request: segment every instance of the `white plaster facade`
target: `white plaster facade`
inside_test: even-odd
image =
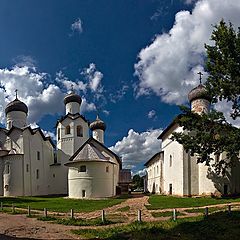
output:
[[[196,156],[191,156],[184,150],[183,146],[176,141],[171,140],[173,132],[183,132],[183,129],[173,121],[158,137],[161,141],[161,152],[155,155],[145,163],[147,173],[146,177],[147,187],[147,191],[157,193],[184,196],[220,194],[240,194],[240,163],[228,170],[226,176],[220,176],[214,173],[214,170],[210,167],[202,163],[197,163],[197,159]],[[202,85],[190,92],[191,110],[199,114],[203,112],[207,112],[210,104],[208,98],[203,93],[204,89]],[[222,153],[217,160],[216,156],[213,156],[214,161],[218,161],[226,157]],[[154,170],[158,166],[160,169],[160,177]],[[155,186],[160,186],[160,189],[152,187]]]
[[[7,128],[0,128],[0,195],[7,196],[29,196],[61,194],[69,194],[69,197],[78,198],[93,198],[110,197],[116,195],[119,179],[119,174],[121,167],[121,162],[120,158],[103,145],[105,125],[98,117],[94,124],[94,133],[93,138],[89,136],[89,123],[80,113],[81,97],[73,92],[64,97],[64,101],[66,108],[66,115],[56,122],[56,148],[50,137],[45,137],[40,128],[33,129],[27,125],[27,116],[28,110],[26,105],[17,99],[9,103],[6,108],[6,116]],[[73,157],[85,146],[92,146],[97,153],[94,159],[88,159],[86,154],[86,159],[81,159],[81,163],[73,161]],[[87,171],[79,174],[78,170],[83,162],[85,164]],[[83,197],[83,190],[86,191]]]

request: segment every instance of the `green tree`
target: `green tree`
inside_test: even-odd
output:
[[[184,128],[184,133],[174,133],[173,138],[183,145],[186,150],[192,155],[196,154],[198,158],[198,162],[205,163],[206,165],[210,165],[213,159],[212,154],[216,157],[225,152],[227,156],[219,161],[214,161],[213,165],[217,173],[225,174],[227,167],[235,165],[238,160],[239,162],[240,142],[240,130],[227,122],[223,114],[213,109],[212,108],[208,114],[201,114],[201,115],[191,112],[189,108],[182,107],[183,114],[178,117],[175,121]],[[214,27],[211,38],[214,42],[214,46],[206,45],[205,46],[207,54],[206,69],[209,75],[205,85],[211,98],[213,104],[223,100],[231,102],[232,110],[231,116],[234,120],[240,116],[240,29],[236,30],[230,22],[228,26],[223,19],[219,24]]]
[[[138,174],[137,174],[133,176],[133,178],[132,182],[134,186],[135,190],[137,188],[142,188],[144,186],[144,182],[143,177],[142,177]]]

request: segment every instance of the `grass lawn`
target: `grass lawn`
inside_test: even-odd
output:
[[[210,239],[219,240],[225,240],[227,239],[236,240],[240,239],[240,211],[235,211],[229,216],[228,214],[221,212],[215,213],[211,215],[206,219],[201,216],[193,218],[182,219],[178,219],[176,222],[172,221],[166,221],[147,223],[135,223],[123,226],[116,227],[112,228],[102,229],[86,229],[72,230],[72,232],[81,236],[88,239],[100,239],[115,240],[119,239],[124,240],[128,240],[132,239],[137,240],[144,240],[148,239],[155,240],[155,239],[162,240],[168,239],[173,240],[173,239],[190,240],[206,240]]]
[[[107,225],[111,224],[120,223],[120,221],[113,221],[106,219],[103,223],[101,219],[102,218],[88,219],[89,220],[85,219],[76,218],[72,219],[68,218],[69,219],[63,218],[58,218],[50,216],[46,217],[37,217],[38,220],[44,221],[48,221],[59,224],[75,226],[100,226]],[[31,216],[34,217],[36,216]]]
[[[13,203],[15,207],[26,208],[30,205],[31,209],[42,210],[46,207],[49,211],[64,212],[69,212],[71,208],[72,210],[73,208],[75,212],[88,212],[92,211],[99,210],[118,204],[124,201],[124,199],[112,199],[96,200],[92,200],[68,199],[61,197],[0,197],[0,202],[2,202],[4,207],[11,207]]]
[[[195,198],[167,196],[153,195],[152,194],[149,198],[149,205],[145,206],[150,210],[162,209],[171,208],[177,208],[194,207],[198,207],[210,205],[220,204],[224,203],[239,202],[240,204],[240,198],[215,198],[207,197]]]
[[[173,217],[173,212],[171,211],[167,211],[165,212],[155,212],[151,213],[153,217],[157,218],[158,217]],[[182,216],[186,214],[179,212],[175,213],[178,215],[176,216]]]

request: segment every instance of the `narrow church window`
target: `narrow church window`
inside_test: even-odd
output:
[[[66,126],[65,131],[66,136],[68,134],[70,134],[70,126],[68,126],[70,125]]]
[[[169,166],[172,167],[172,155],[170,155],[170,157]]]
[[[26,172],[29,172],[29,164],[26,164]]]
[[[78,171],[82,172],[86,172],[86,167],[87,166],[84,165],[80,166],[80,170]]]
[[[77,128],[77,136],[79,137],[83,137],[83,129],[81,125],[78,125]]]
[[[6,170],[6,174],[9,174],[10,172],[10,165],[8,163],[6,166],[5,172]]]
[[[36,172],[36,179],[39,179],[39,169],[37,169]]]
[[[109,170],[109,166],[106,167],[106,171],[108,174]]]
[[[169,195],[172,195],[172,184],[169,184]]]
[[[9,191],[9,185],[5,185],[5,191]]]
[[[159,172],[159,167],[157,165],[157,175]]]
[[[60,128],[58,128],[58,140],[60,140]]]
[[[86,197],[86,191],[84,190],[82,190],[82,196],[83,198]]]
[[[37,160],[40,160],[40,153],[41,152],[37,151]]]
[[[55,178],[55,174],[53,174],[53,178]]]

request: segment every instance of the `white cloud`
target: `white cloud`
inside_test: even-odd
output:
[[[149,111],[147,115],[149,119],[155,119],[156,117],[156,111],[154,110],[150,110],[152,111]]]
[[[56,81],[64,85],[64,86],[67,90],[68,91],[72,90],[72,89],[76,91],[80,91],[79,90],[84,92],[84,94],[87,90],[87,83],[85,83],[81,81],[77,80],[79,81],[72,81],[67,78],[62,71],[60,71],[56,73]]]
[[[71,24],[71,28],[72,32],[76,32],[81,33],[83,32],[83,24],[81,19],[79,18],[77,19]]]
[[[75,82],[71,81],[60,72],[56,73],[56,81],[53,83],[47,83],[48,73],[38,72],[35,67],[24,66],[20,66],[16,65],[11,69],[5,68],[0,70],[0,78],[1,82],[0,91],[0,113],[1,123],[4,124],[5,120],[5,114],[4,110],[8,102],[12,101],[15,97],[15,89],[18,89],[18,98],[24,102],[28,106],[29,112],[28,116],[28,120],[29,124],[39,122],[44,115],[48,114],[52,115],[57,114],[61,114],[64,112],[64,108],[63,99],[67,91],[71,88],[71,84],[73,84],[73,88],[77,91],[86,91],[87,84],[80,81]],[[81,112],[91,111],[95,111],[96,107],[94,103],[88,102],[84,96],[82,96],[82,100]]]
[[[136,175],[136,174],[140,176],[141,176],[141,177],[146,175],[146,169],[145,168],[140,170],[139,170],[135,172],[134,171],[132,175]]]
[[[231,109],[232,105],[231,102],[228,102],[224,100],[220,102],[219,102],[216,104],[215,105],[216,110],[224,113],[224,115],[227,121],[235,126],[239,128],[240,126],[240,119],[238,118],[235,120],[232,119],[230,115],[231,113]]]
[[[120,89],[115,92],[110,94],[109,97],[111,102],[115,103],[119,101],[124,97],[127,92],[129,88],[128,85],[124,84],[121,89]]]
[[[88,103],[86,99],[84,98],[82,98],[82,102],[80,111],[81,113],[85,112],[96,111],[96,107],[94,103]]]
[[[103,90],[103,88],[101,84],[101,81],[103,77],[103,74],[99,71],[96,69],[96,65],[94,63],[90,63],[88,68],[86,68],[82,71],[82,75],[84,75],[88,81],[89,82],[88,85],[92,92],[100,92],[100,94]]]
[[[128,130],[128,135],[121,140],[117,142],[114,146],[110,147],[110,149],[120,156],[122,157],[123,165],[126,168],[131,168],[131,169],[136,166],[144,163],[148,160],[155,154],[160,151],[160,143],[158,139],[157,138],[160,134],[162,130],[160,129],[152,129],[145,132],[140,133],[136,132],[132,129]]]
[[[111,112],[107,110],[103,110],[103,113],[108,116],[110,113]]]
[[[202,71],[205,79],[207,74],[204,71],[203,67],[205,51],[204,47],[204,43],[210,44],[210,36],[213,29],[212,25],[218,23],[223,18],[227,21],[231,21],[236,27],[240,25],[240,1],[234,0],[222,0],[220,5],[218,0],[199,0],[196,4],[191,14],[189,11],[181,11],[176,14],[175,19],[175,23],[168,33],[164,33],[157,35],[151,44],[145,48],[141,50],[138,56],[140,60],[135,65],[135,75],[139,77],[139,82],[136,91],[137,96],[151,94],[153,93],[160,97],[163,102],[174,104],[183,104],[187,99],[187,93],[199,83],[197,72]]]

